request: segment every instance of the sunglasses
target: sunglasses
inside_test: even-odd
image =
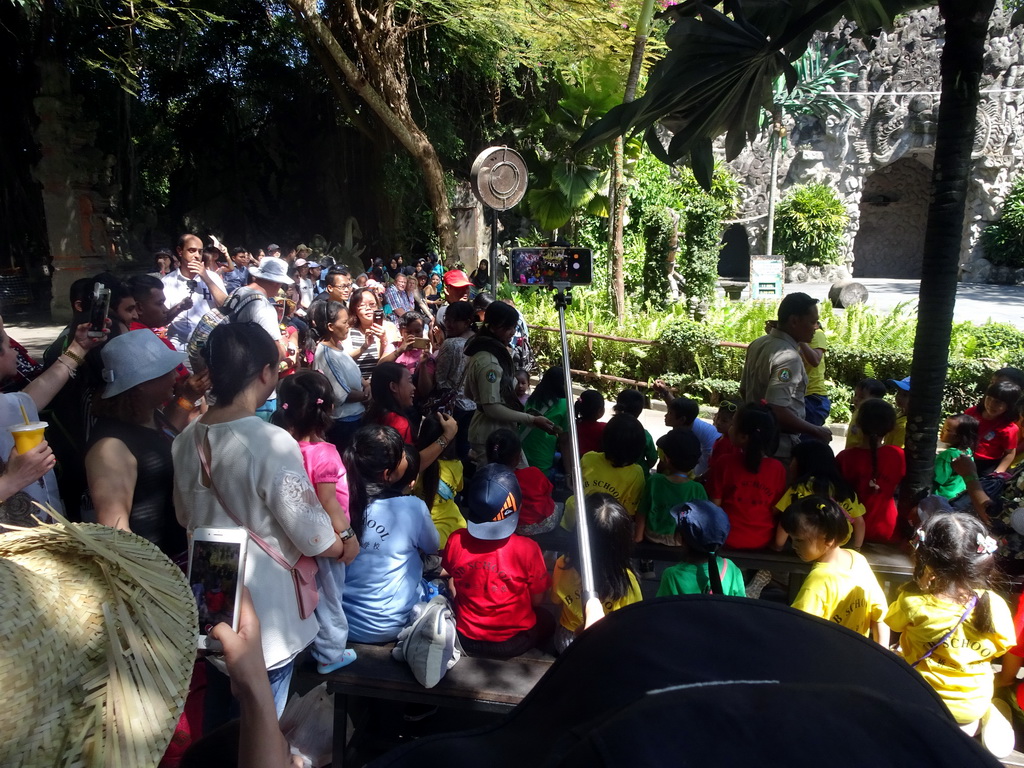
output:
[[[736,403],[726,400],[720,402],[719,408],[720,410],[724,409],[726,412],[733,413],[737,412],[739,407]]]

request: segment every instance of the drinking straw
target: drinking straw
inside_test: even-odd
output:
[[[23,405],[19,404],[19,406],[25,425],[31,424],[27,415],[27,413]]]

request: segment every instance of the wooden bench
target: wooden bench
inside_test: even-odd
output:
[[[382,645],[351,644],[358,657],[352,664],[327,675],[316,675],[316,683],[327,682],[327,692],[334,694],[334,733],[332,767],[343,768],[347,741],[348,697],[355,696],[498,713],[510,711],[524,698],[554,662],[551,658],[518,658],[507,660],[497,660],[463,656],[434,688],[426,689],[418,683],[406,663],[394,660],[391,655],[394,643]]]
[[[790,603],[794,599],[806,575],[813,568],[813,563],[804,562],[791,551],[777,552],[770,550],[742,550],[724,549],[718,554],[731,560],[740,568],[755,570],[769,570],[775,574],[787,574]],[[894,597],[896,587],[912,578],[913,568],[910,557],[894,546],[871,543],[864,545],[861,550],[889,598]],[[675,563],[680,560],[681,549],[647,542],[635,545],[634,556],[641,559]]]

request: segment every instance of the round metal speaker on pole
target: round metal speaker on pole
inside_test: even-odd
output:
[[[507,147],[490,147],[479,154],[473,164],[471,172],[471,182],[473,190],[480,201],[492,209],[502,211],[512,208],[522,200],[527,188],[527,170],[525,161],[519,153]]]
[[[519,153],[512,149],[503,146],[488,148],[479,154],[473,164],[471,171],[471,185],[475,194],[482,203],[491,209],[490,287],[492,295],[496,292],[497,275],[499,268],[497,256],[497,212],[508,210],[520,202],[526,193],[528,182],[526,162]]]

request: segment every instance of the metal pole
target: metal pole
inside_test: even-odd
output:
[[[498,249],[497,238],[498,230],[497,209],[492,208],[491,226],[490,262],[489,267],[488,277],[491,296],[497,298],[498,277],[497,279],[498,259]]]
[[[573,487],[576,507],[576,523],[579,560],[577,566],[580,573],[582,586],[581,597],[583,603],[586,626],[588,626],[604,614],[595,586],[593,565],[590,547],[589,525],[586,513],[586,502],[578,449],[578,435],[575,419],[571,413],[567,419],[570,441],[568,459],[571,469],[570,475]],[[558,313],[563,366],[567,401],[572,403],[572,386],[565,309],[571,302],[571,284],[555,283],[555,302]],[[567,459],[564,452],[563,461]]]

